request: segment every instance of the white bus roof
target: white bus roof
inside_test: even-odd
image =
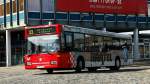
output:
[[[63,29],[64,31],[75,32],[82,33],[89,34],[93,35],[91,34],[96,35],[105,36],[118,38],[127,39],[131,39],[131,36],[130,35],[120,34],[112,32],[107,32],[106,30],[106,32],[101,30],[97,30],[88,28],[79,27],[73,26],[63,25]]]

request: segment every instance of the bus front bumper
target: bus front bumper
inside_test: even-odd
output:
[[[46,62],[36,63],[27,62],[25,65],[25,69],[42,69],[55,68],[60,68],[58,65],[58,63],[54,61],[50,62]]]

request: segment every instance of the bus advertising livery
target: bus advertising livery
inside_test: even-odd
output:
[[[40,69],[45,70],[49,73],[52,73],[54,69],[55,70],[71,69],[75,69],[76,72],[81,72],[82,69],[86,68],[90,71],[95,71],[100,68],[103,67],[109,68],[111,70],[119,70],[121,66],[132,64],[132,53],[131,36],[109,32],[104,32],[104,31],[87,28],[78,27],[65,25],[57,24],[51,24],[53,25],[34,26],[25,28],[25,38],[27,41],[27,52],[25,56],[24,57],[25,69]]]

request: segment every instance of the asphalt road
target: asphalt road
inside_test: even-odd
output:
[[[122,70],[116,71],[111,71],[107,69],[102,69],[98,70],[95,72],[88,72],[87,70],[83,70],[81,73],[77,73],[72,70],[54,71],[54,73],[52,74],[47,74],[47,72],[42,70],[25,70],[23,66],[24,65],[19,65],[21,66],[7,67],[0,67],[0,84],[150,84],[150,66],[146,66],[126,67],[120,69]]]

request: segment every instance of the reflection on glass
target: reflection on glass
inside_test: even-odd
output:
[[[58,51],[60,48],[59,43],[59,39],[57,35],[46,35],[44,36],[39,36],[29,37],[28,40],[28,54],[32,54],[35,53],[33,54],[38,53],[45,53]]]

